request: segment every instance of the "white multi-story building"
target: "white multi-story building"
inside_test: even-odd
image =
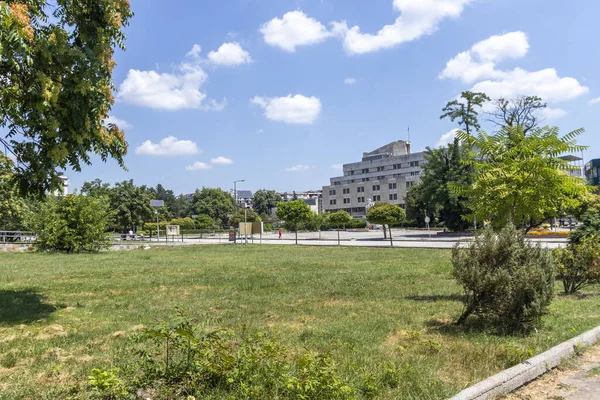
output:
[[[366,213],[365,207],[370,199],[373,203],[381,201],[399,205],[404,208],[406,194],[409,188],[420,182],[420,177],[425,160],[425,152],[410,153],[410,142],[400,140],[386,145],[368,153],[363,153],[362,161],[343,165],[343,176],[330,178],[330,186],[323,186],[323,207],[324,211],[334,212],[345,209],[352,217],[359,218],[365,217]]]

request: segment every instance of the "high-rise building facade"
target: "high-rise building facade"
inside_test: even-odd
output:
[[[410,142],[402,141],[396,141],[367,153],[363,153],[362,161],[343,165],[343,176],[330,178],[330,186],[323,186],[323,211],[335,212],[341,210],[345,210],[353,217],[358,218],[365,217],[367,202],[387,202],[405,207],[405,198],[409,188],[419,183],[423,165],[426,161],[424,152],[410,153]]]

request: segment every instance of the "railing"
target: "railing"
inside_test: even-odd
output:
[[[37,239],[37,235],[33,232],[29,231],[0,231],[0,243],[35,243]]]

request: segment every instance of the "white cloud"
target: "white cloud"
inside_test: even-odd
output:
[[[393,47],[402,43],[412,41],[435,32],[443,19],[459,17],[464,8],[471,0],[394,0],[393,5],[401,14],[392,25],[386,25],[375,34],[361,33],[359,25],[348,28],[346,21],[332,23],[334,33],[344,37],[344,48],[350,54],[363,54]]]
[[[541,110],[542,115],[546,118],[551,119],[556,119],[564,117],[567,113],[565,110],[558,108],[554,108],[546,107]]]
[[[472,83],[479,79],[494,78],[502,78],[505,72],[494,69],[497,62],[512,58],[520,58],[526,55],[529,48],[527,37],[523,32],[517,31],[501,35],[496,35],[475,44],[470,50],[460,53],[448,62],[445,69],[440,75],[441,79],[449,78],[454,79],[460,79],[466,83]]]
[[[251,63],[252,59],[249,53],[242,48],[237,42],[223,43],[217,51],[212,51],[208,53],[208,57],[209,61],[218,66],[232,66]]]
[[[129,104],[171,111],[183,109],[200,109],[212,108],[203,104],[206,95],[199,90],[207,78],[207,74],[199,67],[184,63],[179,69],[178,73],[158,73],[154,71],[143,71],[130,69],[124,82],[120,85],[117,99]]]
[[[201,46],[197,44],[194,44],[191,50],[187,53],[186,54],[187,57],[199,58],[200,56],[201,50]]]
[[[344,81],[345,84],[348,85],[352,85],[356,84],[357,80],[354,78],[346,78]]]
[[[276,17],[262,25],[260,30],[266,43],[272,46],[277,47],[289,52],[295,52],[297,46],[312,45],[320,42],[333,35],[325,26],[315,19],[309,17],[303,12],[299,10],[285,13],[281,19]]]
[[[284,169],[287,171],[293,172],[297,172],[306,171],[310,169],[315,168],[314,166],[304,165],[299,164],[289,168]]]
[[[557,72],[554,68],[550,68],[533,72],[526,71],[520,68],[516,68],[513,70],[505,73],[501,79],[481,81],[474,85],[471,91],[478,92],[483,92],[493,98],[503,97],[510,98],[519,95],[533,95],[540,96],[544,101],[551,102],[557,102],[571,100],[590,91],[587,87],[582,86],[575,78],[569,77],[559,77]]]
[[[460,130],[455,128],[448,132],[442,135],[435,144],[436,148],[440,147],[444,147],[453,142],[456,135],[456,133]]]
[[[234,162],[230,159],[222,156],[219,156],[219,157],[211,159],[211,164],[215,164],[226,165],[232,164]]]
[[[163,110],[172,111],[184,109],[194,109],[219,111],[225,109],[226,101],[220,103],[214,100],[206,100],[206,94],[201,91],[201,87],[207,81],[208,76],[201,66],[206,61],[200,58],[201,47],[195,43],[192,48],[186,55],[193,59],[178,65],[172,73],[160,73],[154,70],[146,71],[130,69],[125,80],[120,84],[116,99],[129,104]],[[228,63],[239,61],[229,50],[227,46],[224,52],[211,52],[216,63],[223,63],[220,65],[233,65]]]
[[[190,155],[197,154],[201,152],[193,141],[187,140],[178,140],[176,137],[170,136],[163,139],[158,143],[154,143],[149,140],[146,141],[136,148],[136,154],[142,155],[161,156],[171,156]]]
[[[595,104],[600,103],[600,97],[596,97],[598,98],[594,98],[589,101],[589,104]]]
[[[333,164],[331,167],[332,169],[341,170],[343,169],[343,164]]]
[[[497,63],[507,59],[514,59],[523,57],[528,53],[529,45],[526,34],[518,31],[501,35],[496,35],[477,43],[469,50],[460,53],[448,62],[445,69],[439,75],[439,79],[460,79],[465,83],[474,84],[470,90],[474,92],[482,92],[493,98],[503,97],[509,98],[521,95],[536,95],[548,102],[559,102],[573,99],[589,91],[587,87],[582,86],[574,77],[560,77],[554,67],[532,72],[517,67],[511,70],[502,70],[497,68]]]
[[[212,168],[212,165],[202,162],[197,161],[190,165],[186,166],[185,170],[186,169],[188,171],[192,171],[207,170]]]
[[[257,96],[251,99],[251,103],[258,105],[265,110],[265,115],[269,120],[282,121],[289,124],[312,124],[317,118],[321,111],[321,101],[316,97],[307,97],[297,94],[293,96],[291,94],[285,97],[276,97],[270,98]]]
[[[113,124],[117,125],[120,129],[132,128],[133,127],[131,124],[124,120],[122,120],[118,118],[111,115],[110,115],[104,120],[103,124],[107,126],[109,125],[107,124]]]

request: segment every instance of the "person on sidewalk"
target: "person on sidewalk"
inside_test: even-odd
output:
[[[279,236],[278,237],[279,240],[283,239],[282,238],[282,228],[279,228],[278,233]]]

